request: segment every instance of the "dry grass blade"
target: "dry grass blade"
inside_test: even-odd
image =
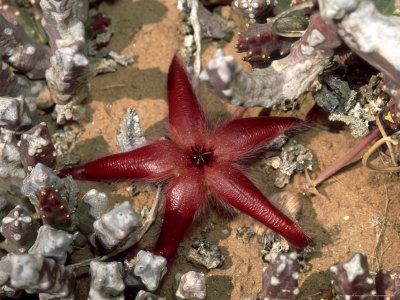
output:
[[[386,201],[384,214],[383,217],[379,217],[372,221],[373,227],[377,227],[375,247],[372,256],[372,265],[371,269],[372,269],[376,272],[381,269],[382,263],[383,254],[384,254],[388,247],[386,249],[382,249],[383,242],[383,237],[386,226],[388,224],[387,219],[388,215],[388,211],[390,200],[387,189],[386,185],[384,185],[384,189]],[[378,252],[381,248],[382,250],[378,258]]]

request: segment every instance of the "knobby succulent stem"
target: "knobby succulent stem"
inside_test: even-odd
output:
[[[66,268],[74,270],[74,269],[82,267],[89,265],[91,261],[105,261],[119,254],[133,246],[142,239],[144,235],[154,223],[161,204],[162,196],[162,187],[160,184],[157,189],[157,193],[148,217],[143,227],[135,234],[130,236],[130,237],[123,245],[112,252],[108,254],[101,257],[96,257],[85,260],[75,264],[67,265]]]

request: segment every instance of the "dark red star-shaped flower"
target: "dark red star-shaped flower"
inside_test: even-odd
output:
[[[176,55],[169,69],[168,83],[169,116],[168,133],[169,139],[155,141],[130,152],[117,154],[97,159],[82,166],[61,170],[60,176],[72,175],[74,179],[95,181],[124,179],[143,180],[154,183],[166,182],[166,205],[163,226],[154,252],[167,258],[173,256],[185,232],[192,222],[197,212],[205,205],[210,194],[220,201],[234,207],[258,220],[286,238],[295,247],[302,248],[310,244],[311,240],[296,223],[275,208],[243,172],[243,165],[248,158],[263,147],[270,140],[290,129],[305,122],[292,118],[283,118],[261,117],[228,120],[212,129],[192,89],[185,67]]]

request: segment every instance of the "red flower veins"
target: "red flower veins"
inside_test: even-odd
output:
[[[279,118],[265,117],[234,119],[221,124],[212,129],[193,91],[184,66],[176,55],[170,67],[168,77],[169,123],[168,128],[169,139],[155,141],[130,152],[117,154],[97,159],[82,166],[61,170],[60,176],[72,175],[74,179],[95,181],[124,179],[145,180],[151,182],[166,182],[166,206],[162,229],[154,252],[167,258],[173,256],[186,230],[190,225],[197,211],[206,203],[209,192],[217,199],[240,210],[253,217],[283,236],[295,247],[303,248],[312,242],[298,225],[276,209],[242,171],[245,160],[255,153],[270,140],[290,129],[305,122],[292,118]]]

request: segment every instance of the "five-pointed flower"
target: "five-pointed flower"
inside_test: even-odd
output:
[[[173,256],[183,236],[196,214],[207,202],[210,194],[216,199],[234,207],[260,221],[287,239],[294,247],[303,248],[312,242],[296,223],[276,209],[242,171],[245,160],[261,149],[270,140],[290,129],[304,122],[293,118],[283,118],[261,117],[228,120],[212,129],[192,89],[185,67],[176,55],[170,67],[168,77],[169,122],[168,127],[168,139],[155,141],[130,152],[117,154],[97,159],[82,166],[61,170],[60,176],[72,175],[74,179],[95,181],[124,179],[143,180],[150,182],[165,182],[166,205],[162,229],[154,252],[167,258]]]

